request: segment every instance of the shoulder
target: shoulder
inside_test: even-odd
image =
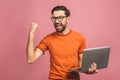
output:
[[[51,33],[45,36],[48,37],[52,37],[56,36],[56,32],[52,32],[54,33]]]
[[[85,38],[85,37],[82,33],[74,31],[75,30],[71,30],[72,34],[77,37]]]
[[[51,33],[45,36],[44,39],[48,39],[47,40],[52,38],[56,36],[56,32],[52,32],[54,33]]]

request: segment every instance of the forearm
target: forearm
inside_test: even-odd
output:
[[[27,52],[27,59],[28,61],[31,60],[31,59],[34,55],[34,32],[30,31],[28,39],[27,47],[26,51],[27,49],[26,54]]]
[[[78,67],[81,68],[82,66],[82,58],[83,54],[81,54],[83,53],[79,54],[79,57],[78,61],[79,59],[78,64],[79,64]]]

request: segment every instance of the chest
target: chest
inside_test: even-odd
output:
[[[49,47],[50,55],[52,55],[52,57],[57,56],[64,58],[64,57],[75,56],[78,54],[78,51],[81,45],[81,41],[79,39],[75,38],[67,38],[63,37],[65,38],[61,37],[57,37],[59,38],[52,39],[49,43]]]

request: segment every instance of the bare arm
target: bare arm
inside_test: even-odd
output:
[[[79,54],[79,59],[78,57],[79,61],[78,60],[79,64],[78,62],[79,65],[79,68],[83,67],[82,66],[82,60],[83,54],[81,54],[83,53]]]
[[[33,63],[43,54],[42,49],[41,51],[38,47],[35,51],[34,48],[34,34],[36,30],[38,27],[39,26],[35,23],[33,23],[32,22],[31,27],[29,34],[27,46],[26,50],[27,60],[28,63]]]

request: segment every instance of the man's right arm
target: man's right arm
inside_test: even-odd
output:
[[[31,27],[29,34],[27,46],[26,52],[27,58],[27,62],[29,63],[33,63],[43,54],[42,50],[41,50],[38,48],[34,49],[34,34],[36,30],[38,27],[39,26],[35,23],[33,23],[32,22]]]

